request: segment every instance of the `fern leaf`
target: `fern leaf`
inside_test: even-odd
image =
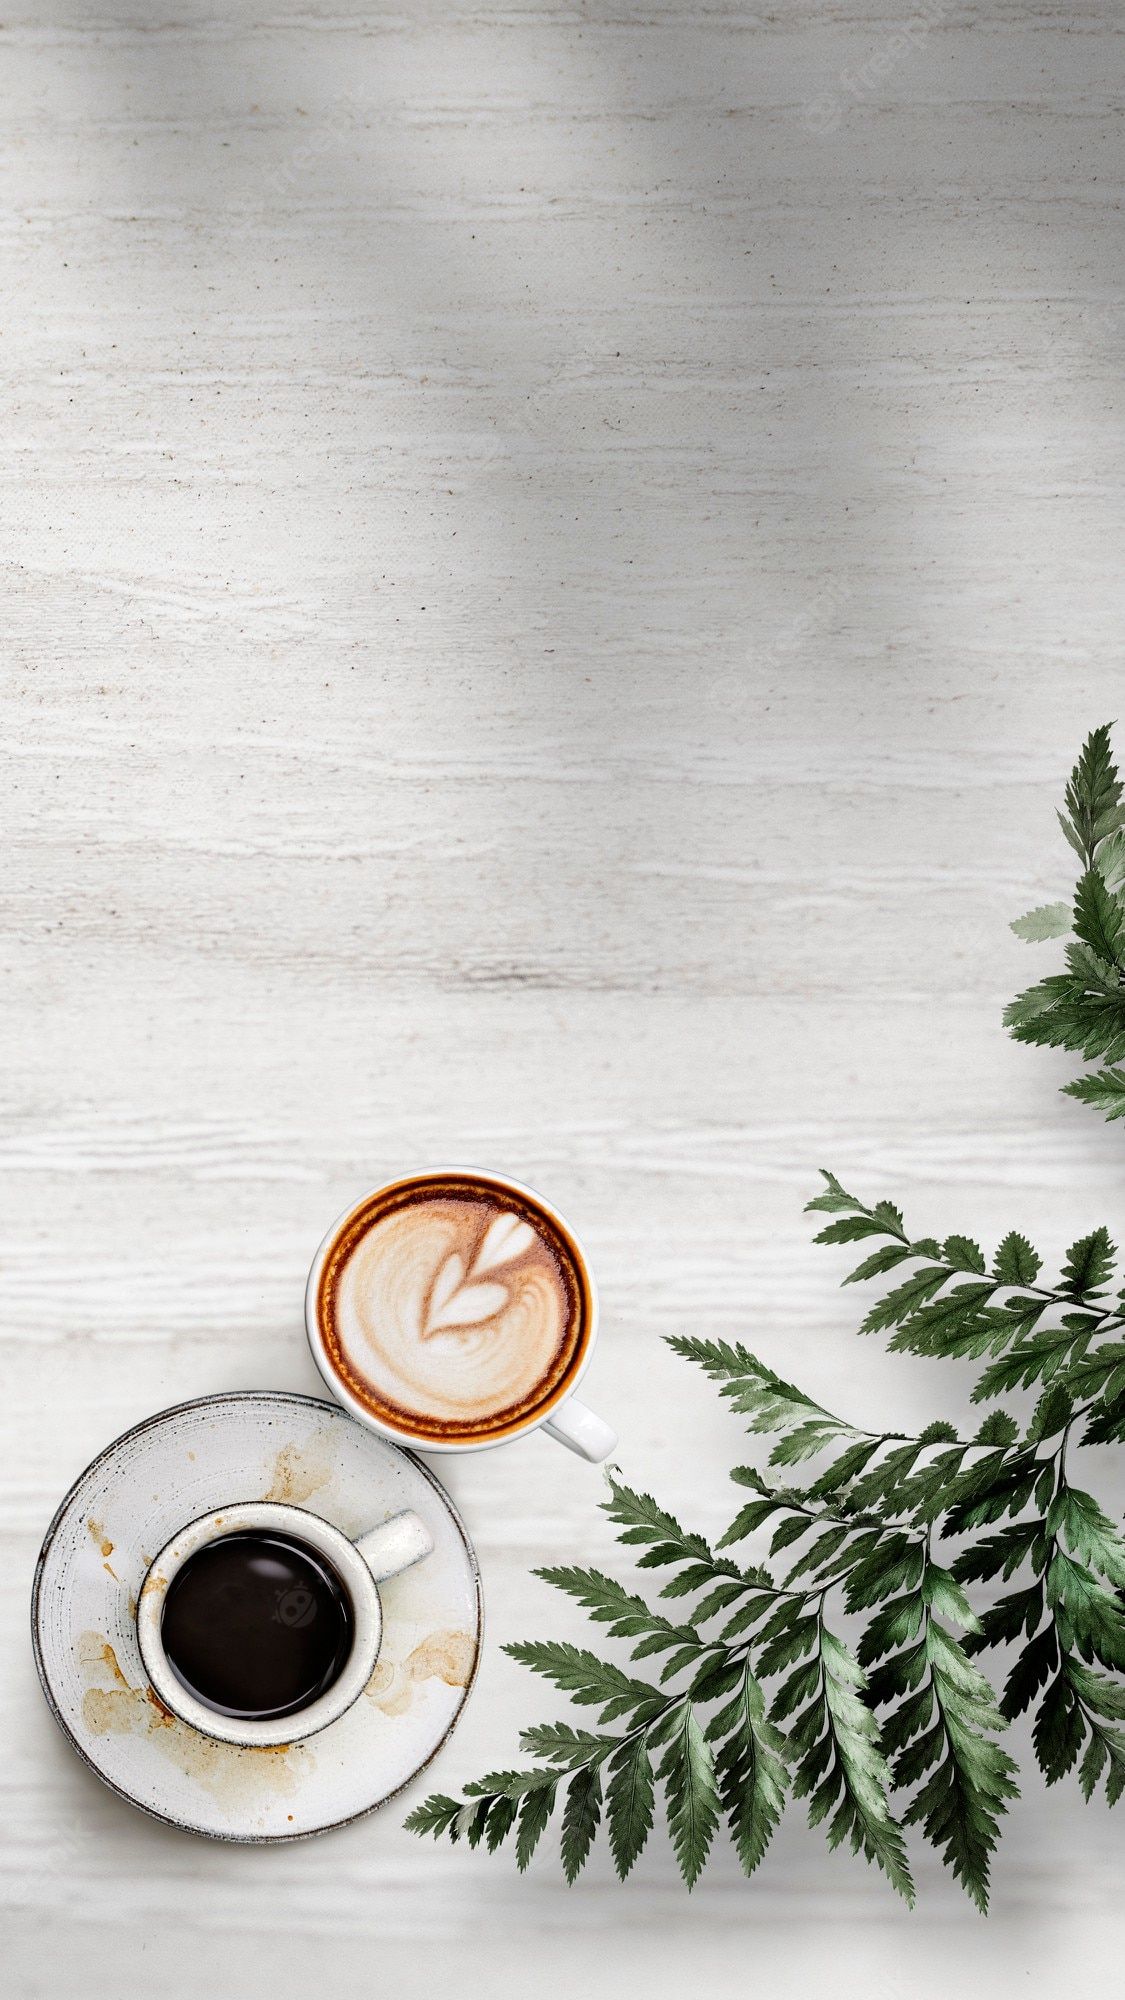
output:
[[[420,1836],[431,1835],[436,1838],[453,1833],[454,1826],[462,1810],[463,1802],[438,1793],[429,1796],[410,1812],[404,1823],[406,1829]]]
[[[809,1823],[815,1825],[833,1812],[828,1829],[829,1846],[835,1847],[845,1839],[883,1870],[899,1893],[912,1903],[914,1891],[900,1828],[891,1815],[887,1801],[890,1775],[879,1743],[876,1719],[862,1698],[866,1683],[862,1668],[839,1640],[821,1626],[820,1635],[821,1687],[816,1697],[792,1726],[788,1736],[798,1764],[794,1796],[809,1796]]]
[[[1062,1272],[1066,1296],[1081,1304],[1102,1296],[1101,1288],[1107,1284],[1112,1276],[1117,1252],[1106,1229],[1102,1227],[1071,1245]]]
[[[1075,934],[1106,966],[1120,969],[1123,932],[1125,928],[1125,912],[1118,900],[1107,888],[1097,869],[1091,869],[1080,879],[1076,890],[1073,921]]]
[[[503,1648],[511,1657],[552,1682],[570,1695],[576,1703],[600,1707],[602,1723],[624,1715],[635,1721],[653,1717],[664,1710],[667,1698],[652,1684],[632,1678],[611,1662],[604,1662],[591,1652],[563,1641],[512,1642]]]
[[[982,1912],[987,1912],[991,1856],[999,1836],[999,1823],[1009,1800],[1017,1795],[1014,1763],[994,1739],[1006,1725],[988,1683],[968,1659],[956,1639],[931,1617],[926,1632],[926,1655],[944,1739],[940,1761],[904,1816],[904,1824],[918,1824]]]
[[[819,1169],[826,1186],[823,1192],[806,1203],[805,1212],[847,1212],[868,1213],[864,1205],[846,1191],[835,1175],[825,1169]]]
[[[610,1778],[606,1793],[607,1821],[611,1851],[619,1878],[624,1880],[635,1864],[645,1845],[653,1823],[654,1782],[651,1762],[643,1735],[638,1735],[619,1750],[610,1763]]]
[[[721,1803],[742,1868],[748,1876],[758,1868],[783,1811],[787,1783],[783,1738],[766,1717],[762,1693],[747,1664],[734,1704],[720,1718],[724,1727],[732,1730],[717,1752],[715,1769]]]
[[[1012,1231],[1004,1238],[997,1251],[994,1267],[995,1276],[1004,1284],[1015,1286],[1028,1286],[1034,1283],[1041,1268],[1041,1260],[1029,1241],[1016,1231]]]
[[[578,1770],[568,1785],[562,1825],[561,1850],[563,1868],[568,1884],[572,1884],[587,1860],[601,1816],[602,1794],[600,1770],[595,1766]]]
[[[1110,725],[1101,725],[1089,734],[1066,788],[1065,801],[1073,837],[1072,844],[1091,863],[1097,845],[1115,831],[1120,822],[1121,786],[1111,750]]]
[[[684,1336],[671,1336],[668,1343],[675,1352],[703,1367],[740,1414],[748,1417],[751,1432],[798,1430],[824,1436],[825,1441],[837,1436],[854,1435],[854,1428],[831,1414],[798,1389],[775,1374],[743,1346]]]
[[[1087,1727],[1081,1704],[1064,1669],[1060,1670],[1049,1685],[1038,1710],[1033,1731],[1033,1742],[1037,1759],[1049,1785],[1059,1782],[1073,1767],[1080,1755],[1087,1735]]]
[[[685,1885],[691,1890],[702,1869],[718,1823],[719,1801],[716,1788],[713,1753],[691,1702],[685,1703],[660,1765],[659,1775],[665,1784],[667,1818],[676,1856]]]
[[[520,1809],[516,1847],[517,1866],[521,1873],[526,1870],[554,1809],[557,1793],[556,1782],[549,1782],[525,1793]]]
[[[929,1264],[912,1273],[910,1277],[879,1300],[871,1307],[860,1328],[862,1334],[886,1331],[893,1327],[902,1326],[919,1307],[937,1293],[945,1283],[949,1275],[946,1267]]]
[[[540,1569],[533,1573],[577,1600],[594,1620],[608,1625],[611,1636],[638,1640],[632,1648],[633,1659],[639,1659],[676,1648],[702,1649],[703,1642],[693,1626],[675,1624],[653,1609],[638,1595],[599,1571],[572,1566],[554,1566]]]
[[[1061,902],[1038,906],[1010,923],[1010,929],[1024,941],[1037,942],[1061,937],[1069,932],[1071,925],[1071,905]]]
[[[1061,1489],[1048,1512],[1046,1524],[1048,1533],[1061,1535],[1066,1546],[1082,1564],[1106,1578],[1119,1589],[1125,1589],[1125,1543],[1092,1495],[1065,1484]]]
[[[1061,1088],[1064,1093],[1101,1111],[1107,1120],[1112,1121],[1125,1115],[1125,1070],[1119,1067],[1110,1067],[1072,1081]]]

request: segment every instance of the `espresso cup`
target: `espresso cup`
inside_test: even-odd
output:
[[[267,1748],[303,1740],[333,1723],[351,1707],[370,1680],[380,1649],[384,1624],[378,1585],[425,1558],[433,1550],[432,1536],[414,1512],[399,1513],[353,1542],[339,1529],[303,1508],[268,1502],[250,1502],[222,1508],[186,1524],[161,1550],[147,1572],[137,1604],[137,1634],[144,1667],[157,1698],[175,1716],[210,1738],[233,1745]],[[173,1587],[193,1557],[220,1544],[228,1557],[235,1547],[230,1537],[267,1542],[273,1536],[281,1546],[307,1554],[311,1573],[323,1573],[328,1594],[338,1588],[347,1609],[340,1614],[341,1629],[350,1642],[343,1647],[339,1670],[323,1691],[291,1712],[266,1718],[227,1712],[198,1697],[178,1674],[167,1646],[166,1617]],[[318,1613],[314,1594],[299,1583],[281,1590],[257,1638],[266,1646],[283,1644],[293,1627],[307,1627]],[[212,1594],[209,1639],[229,1655],[240,1643],[236,1628],[224,1633],[224,1602],[236,1613],[237,1586],[227,1582]]]
[[[597,1287],[578,1238],[556,1209],[534,1190],[504,1175],[476,1169],[431,1169],[387,1182],[351,1206],[330,1228],[312,1262],[306,1289],[305,1318],[311,1353],[327,1386],[354,1418],[397,1444],[437,1453],[484,1450],[540,1428],[588,1462],[602,1461],[615,1448],[616,1434],[573,1394],[591,1359],[598,1328]]]

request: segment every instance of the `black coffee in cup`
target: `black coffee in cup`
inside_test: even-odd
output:
[[[353,1640],[352,1605],[339,1575],[323,1554],[288,1534],[251,1529],[219,1537],[197,1549],[174,1575],[164,1603],[160,1631],[166,1658],[183,1687],[210,1710],[235,1719],[268,1720],[298,1713],[330,1689],[347,1663]]]

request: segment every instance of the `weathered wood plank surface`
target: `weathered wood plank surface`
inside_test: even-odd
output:
[[[998,1011],[1031,963],[1005,920],[1068,883],[1051,807],[1080,734],[1122,708],[1122,19],[1117,6],[738,4],[347,5],[51,0],[4,16],[0,494],[4,596],[0,1302],[6,1445],[0,1523],[6,1664],[0,1875],[16,1994],[368,1993],[626,1991],[921,1996],[963,1985],[1001,1996],[1109,1985],[1123,1946],[1118,1825],[1030,1779],[1002,1854],[987,1928],[924,1857],[918,1915],[792,1820],[753,1886],[722,1860],[687,1901],[662,1844],[621,1892],[603,1856],[569,1894],[544,1856],[520,1883],[503,1860],[419,1846],[389,1813],[324,1842],[268,1853],[192,1845],[130,1814],[76,1765],[39,1702],[25,1639],[26,1587],[57,1495],[106,1439],[153,1408],[219,1387],[313,1384],[300,1339],[301,1279],[324,1223],[359,1188],[416,1159],[478,1157],[539,1182],[588,1234],[607,1308],[590,1394],[620,1426],[622,1465],[705,1526],[720,1521],[740,1433],[658,1338],[674,1328],[748,1336],[785,1372],[889,1423],[957,1412],[965,1383],[854,1343],[831,1256],[811,1250],[799,1209],[823,1160],[940,1227],[1028,1228],[1056,1247],[1117,1207],[1121,1142],[1053,1094],[1063,1068],[1007,1044]],[[517,1723],[552,1711],[499,1649],[505,1638],[585,1628],[525,1571],[566,1552],[613,1564],[594,1473],[537,1438],[452,1471],[485,1563],[490,1647],[476,1698],[439,1771],[449,1785],[511,1755]]]

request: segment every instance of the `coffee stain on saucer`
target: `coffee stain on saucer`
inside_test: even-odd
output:
[[[121,1668],[114,1646],[103,1634],[89,1630],[78,1638],[77,1658],[89,1683],[81,1702],[84,1725],[95,1736],[132,1736],[150,1741],[158,1751],[223,1805],[233,1809],[262,1802],[263,1794],[289,1796],[312,1767],[313,1758],[305,1743],[252,1748],[222,1744],[181,1722],[161,1702],[151,1687],[132,1685]]]
[[[299,1505],[330,1482],[334,1469],[331,1437],[327,1432],[315,1434],[305,1445],[288,1444],[278,1452],[274,1461],[271,1484],[263,1496],[266,1502]]]
[[[78,1643],[79,1658],[84,1666],[100,1665],[105,1667],[118,1688],[129,1689],[130,1685],[122,1671],[113,1645],[97,1633],[87,1632],[82,1635]]]
[[[87,1529],[92,1539],[103,1557],[107,1558],[113,1552],[115,1545],[112,1539],[108,1538],[103,1524],[90,1517],[86,1523]]]
[[[466,1688],[471,1680],[477,1656],[477,1642],[468,1631],[442,1628],[434,1632],[418,1644],[401,1663],[382,1659],[378,1661],[364,1692],[382,1712],[389,1716],[400,1716],[411,1707],[420,1682],[437,1678],[450,1687]]]

